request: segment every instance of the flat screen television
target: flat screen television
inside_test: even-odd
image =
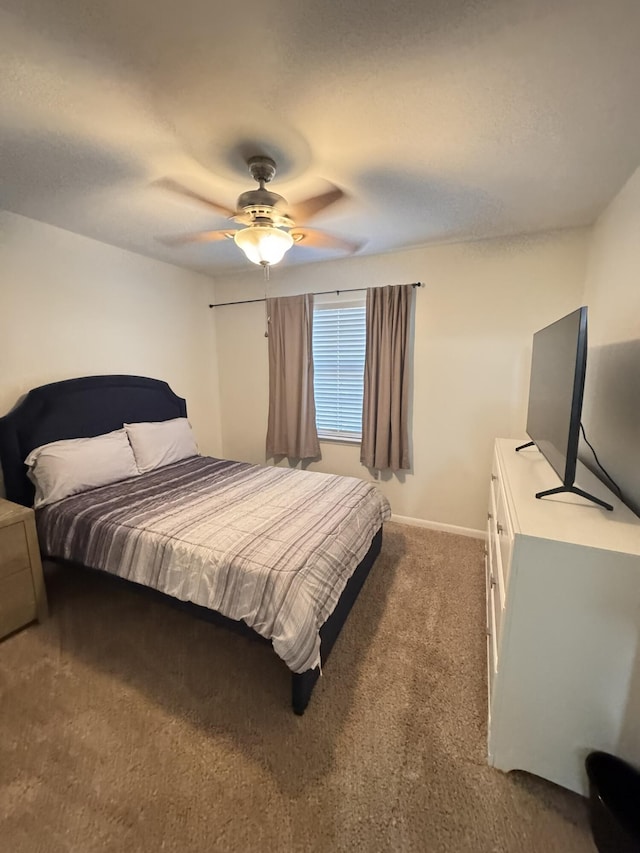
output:
[[[562,481],[562,486],[535,494],[537,498],[569,491],[589,499],[608,509],[613,509],[610,505],[576,487],[575,482],[587,359],[587,307],[583,306],[534,334],[526,431],[532,441],[516,449],[535,444]]]

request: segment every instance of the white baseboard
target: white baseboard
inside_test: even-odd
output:
[[[392,514],[391,521],[411,526],[415,526],[449,533],[477,539],[486,540],[486,531],[479,530],[455,525]]]

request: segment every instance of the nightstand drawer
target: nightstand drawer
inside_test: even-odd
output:
[[[0,528],[0,580],[30,567],[30,560],[24,522],[19,522]]]
[[[36,603],[31,571],[27,569],[0,580],[0,637],[8,634],[36,619]]]

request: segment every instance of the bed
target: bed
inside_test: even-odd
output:
[[[292,704],[295,714],[303,714],[322,668],[381,548],[383,521],[390,515],[387,503],[372,486],[355,479],[197,456],[53,503],[36,511],[41,548],[45,558],[76,563],[122,577],[205,619],[271,643],[292,674]],[[28,506],[33,505],[34,491],[24,461],[33,449],[54,441],[104,435],[127,425],[186,418],[186,403],[164,382],[141,376],[93,376],[59,382],[33,389],[6,417],[0,419],[0,454],[7,499]]]

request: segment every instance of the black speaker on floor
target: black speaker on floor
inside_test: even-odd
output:
[[[640,853],[640,773],[625,761],[605,752],[597,751],[589,754],[586,760],[586,768],[589,781],[589,815],[593,838],[599,853]]]

